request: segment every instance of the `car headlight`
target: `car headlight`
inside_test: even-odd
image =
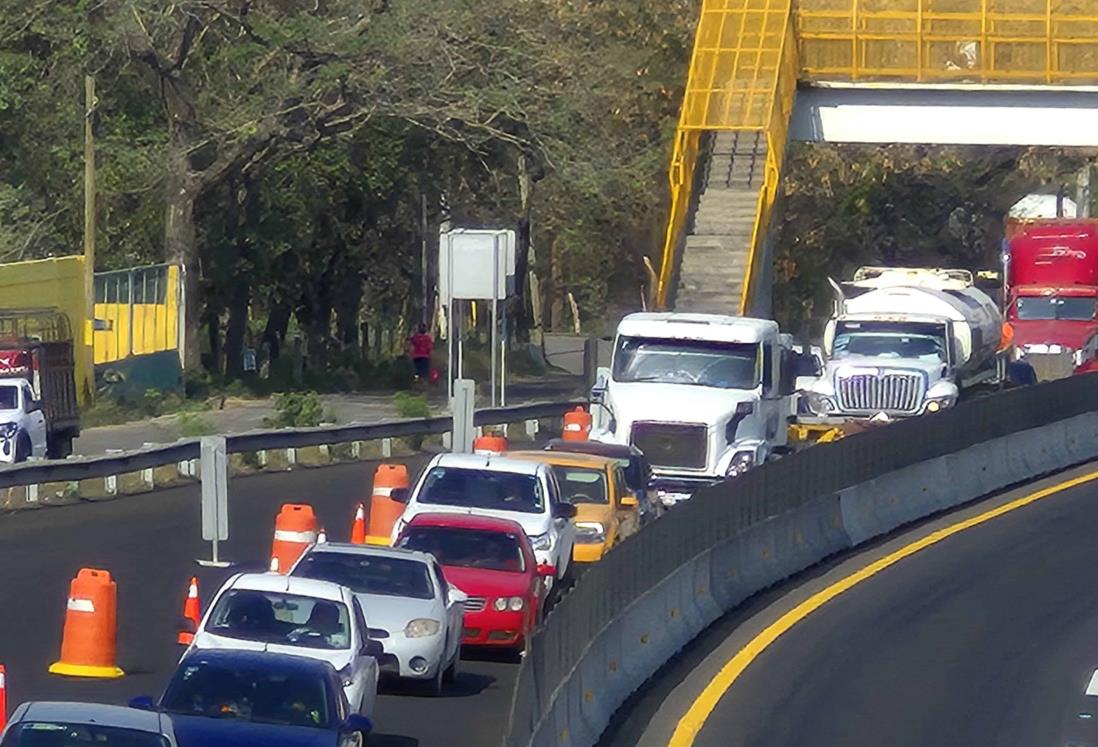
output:
[[[551,549],[551,539],[550,535],[547,531],[546,533],[537,535],[530,537],[531,543],[534,550],[547,551]]]
[[[806,396],[806,399],[809,409],[816,414],[825,416],[830,414],[836,410],[834,401],[828,396],[813,392],[809,392]]]
[[[740,451],[734,455],[726,472],[726,477],[735,477],[743,474],[754,466],[755,462],[755,455],[753,451]]]
[[[497,611],[504,611],[509,610],[514,612],[518,612],[523,610],[525,606],[525,600],[521,597],[516,596],[512,597],[501,597],[496,599],[493,604],[493,608]]]
[[[576,522],[576,540],[582,543],[597,543],[604,542],[606,538],[606,528],[603,524],[596,522]]]
[[[432,636],[438,634],[441,629],[441,623],[433,619],[422,618],[411,620],[405,628],[404,633],[407,638],[419,638]]]

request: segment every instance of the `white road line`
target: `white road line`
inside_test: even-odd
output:
[[[1090,696],[1098,696],[1098,670],[1095,670],[1090,679],[1084,694]]]

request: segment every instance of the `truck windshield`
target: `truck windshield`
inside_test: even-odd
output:
[[[1094,320],[1098,309],[1098,299],[1083,297],[1058,297],[1042,296],[1038,297],[1018,297],[1016,305],[1018,320],[1064,320],[1087,321]]]
[[[841,322],[837,327],[831,358],[837,360],[853,357],[865,357],[895,359],[916,359],[929,362],[947,362],[944,329],[928,325],[917,325],[883,322]]]
[[[617,383],[654,382],[695,385],[728,389],[753,389],[760,384],[759,357],[759,345],[755,343],[739,343],[706,341],[619,337],[613,359],[613,378]]]
[[[13,410],[18,408],[18,391],[17,387],[8,385],[0,386],[0,410]]]

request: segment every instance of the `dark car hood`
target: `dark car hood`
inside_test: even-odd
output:
[[[1057,320],[1011,320],[1014,331],[1014,345],[1019,347],[1029,344],[1058,344],[1076,350],[1084,346],[1098,328],[1098,322],[1092,321]]]
[[[261,724],[196,716],[169,714],[179,747],[335,747],[337,743],[336,732],[304,727]]]

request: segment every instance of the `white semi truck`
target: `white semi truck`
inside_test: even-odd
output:
[[[626,316],[618,325],[611,368],[600,368],[592,395],[594,424],[590,438],[603,442],[634,445],[642,450],[653,467],[655,489],[666,506],[689,497],[697,488],[739,475],[787,447],[787,424],[793,409],[795,355],[774,321],[721,315],[673,313],[637,313]]]
[[[826,326],[823,343],[826,362],[821,377],[809,388],[806,398],[809,409],[817,416],[839,420],[888,420],[934,412],[954,405],[963,391],[976,385],[999,382],[1005,377],[1007,357],[1001,349],[1002,315],[991,297],[973,286],[973,275],[967,271],[921,268],[866,268],[860,268],[852,281],[840,285],[832,281],[836,294],[835,311]]]

